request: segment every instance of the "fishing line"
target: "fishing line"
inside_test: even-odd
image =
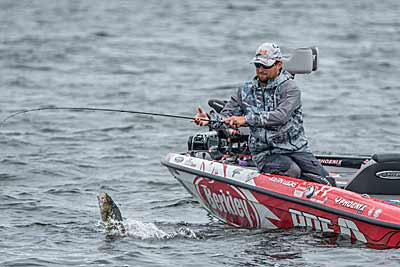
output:
[[[194,117],[185,116],[169,114],[155,113],[151,112],[147,112],[128,110],[115,109],[103,108],[78,107],[77,107],[41,107],[43,108],[38,108],[23,110],[13,113],[5,118],[0,122],[0,127],[2,127],[6,121],[16,116],[27,113],[45,110],[58,110],[81,111],[94,111],[113,112],[126,113],[143,115],[147,115],[165,117],[181,119],[194,120]],[[207,121],[213,122],[217,122],[214,120],[209,120]],[[206,121],[208,120],[206,119],[199,119],[201,120]]]

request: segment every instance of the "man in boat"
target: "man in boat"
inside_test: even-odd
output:
[[[335,186],[335,182],[311,152],[304,130],[302,113],[301,92],[294,80],[294,76],[287,71],[282,69],[282,55],[279,45],[272,43],[263,43],[258,48],[252,61],[256,70],[256,76],[251,80],[245,82],[231,98],[219,114],[213,110],[208,114],[199,106],[194,121],[198,125],[204,126],[208,125],[211,129],[226,131],[230,128],[236,129],[247,125],[250,129],[248,144],[254,162],[260,172],[278,174],[310,180],[321,183]]]

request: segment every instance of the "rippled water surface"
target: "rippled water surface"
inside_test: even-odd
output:
[[[318,46],[320,51],[320,69],[314,74],[295,77],[303,93],[306,131],[314,151],[338,153],[356,153],[399,152],[400,94],[399,78],[400,36],[399,1],[393,1],[258,1],[45,1],[4,1],[0,2],[0,114],[2,119],[17,110],[47,106],[65,106],[125,109],[192,116],[198,103],[205,107],[209,98],[226,99],[243,81],[252,77],[254,70],[249,63],[258,45],[266,41],[278,42],[286,53],[297,47]],[[186,150],[187,137],[201,130],[186,120],[103,112],[40,111],[14,117],[0,127],[0,266],[378,266],[400,266],[400,253],[396,250],[373,250],[343,241],[335,244],[311,231],[252,231],[230,228],[210,217],[190,196],[159,162],[169,152]],[[130,233],[125,237],[107,238],[101,226],[96,195],[101,191],[107,191],[119,205]]]

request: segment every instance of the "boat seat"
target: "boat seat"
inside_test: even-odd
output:
[[[212,108],[218,113],[220,113],[228,101],[216,99],[211,99],[208,101],[208,105]]]
[[[309,47],[307,48],[301,48],[295,49],[291,56],[283,58],[283,68],[292,74],[308,74],[313,72],[317,70],[319,65],[319,51],[317,47]]]
[[[378,195],[400,195],[400,154],[374,154],[369,162],[362,166],[345,188],[347,190],[359,193]]]

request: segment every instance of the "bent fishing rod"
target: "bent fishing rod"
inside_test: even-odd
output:
[[[101,108],[79,107],[40,107],[42,108],[37,108],[18,111],[14,113],[13,113],[5,118],[0,122],[0,127],[2,127],[5,123],[5,122],[14,117],[22,114],[39,111],[46,110],[58,110],[81,111],[94,111],[113,112],[126,113],[144,115],[156,116],[174,118],[181,119],[194,120],[194,117],[185,116],[169,114],[155,113],[151,112],[147,112],[128,110],[117,109]],[[214,120],[204,119],[200,119],[200,120],[212,122],[217,122]]]

